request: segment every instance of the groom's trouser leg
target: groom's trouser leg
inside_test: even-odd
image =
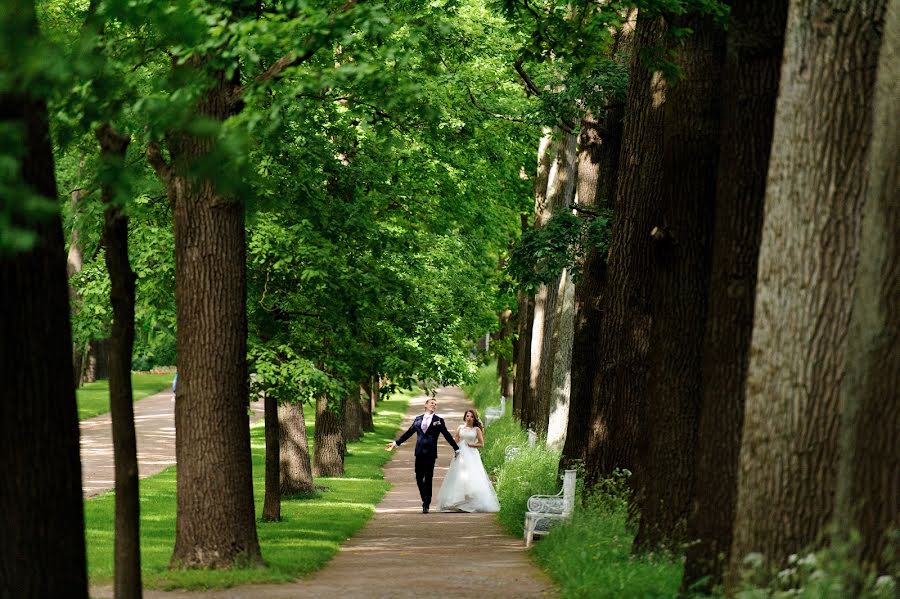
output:
[[[432,481],[436,458],[431,456],[416,456],[415,467],[415,471],[417,484],[423,504],[427,506],[430,505],[432,493]]]

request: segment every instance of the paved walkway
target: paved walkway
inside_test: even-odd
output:
[[[141,480],[175,464],[175,437],[173,393],[170,389],[134,402],[139,472]],[[114,489],[114,473],[112,431],[110,413],[80,421],[82,477],[83,494],[86,498]],[[262,402],[256,402],[250,405],[254,412],[253,419],[261,418],[263,411]]]
[[[176,599],[204,597],[210,599],[296,599],[326,597],[386,599],[433,597],[535,598],[556,597],[558,593],[549,578],[532,563],[521,540],[506,536],[497,523],[495,514],[421,513],[421,504],[414,478],[414,443],[408,442],[396,450],[385,470],[385,478],[394,485],[376,508],[376,513],[365,528],[347,542],[325,568],[307,578],[289,584],[251,585],[200,593],[180,591],[144,591],[144,598]],[[451,429],[461,422],[463,413],[471,404],[457,387],[439,390],[437,413],[446,418]],[[450,447],[442,439],[434,481],[434,502],[452,455]],[[404,430],[421,410],[424,398],[412,402],[403,426]],[[112,597],[111,589],[92,589],[92,597]]]

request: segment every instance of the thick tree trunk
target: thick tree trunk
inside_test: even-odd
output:
[[[547,418],[540,421],[546,422],[547,446],[561,449],[564,444],[568,425],[571,382],[571,360],[574,338],[575,294],[575,286],[570,271],[564,270],[560,277],[554,329],[553,352],[547,359],[552,362],[552,376],[548,375],[549,382],[548,411]]]
[[[838,546],[847,545],[856,530],[860,535],[859,548],[854,550],[854,559],[882,574],[889,574],[889,534],[900,529],[900,434],[900,402],[896,401],[900,380],[900,209],[897,192],[900,186],[900,106],[896,103],[900,94],[900,4],[894,0],[888,3],[874,99],[873,133],[867,165],[869,178],[862,227],[859,268],[855,285],[848,336],[847,369],[842,388],[843,400],[842,427],[835,513]]]
[[[265,489],[262,521],[281,521],[281,515],[281,447],[278,399],[270,394],[264,395],[265,456]]]
[[[533,422],[533,407],[535,400],[539,362],[534,361],[535,350],[540,356],[540,348],[543,338],[541,329],[539,334],[535,333],[536,316],[542,327],[546,288],[542,286],[543,296],[540,291],[533,296],[523,292],[519,292],[519,312],[520,316],[518,341],[519,345],[519,359],[516,365],[516,376],[514,410],[523,426],[531,426]],[[538,228],[544,224],[548,189],[551,167],[556,155],[556,144],[553,139],[554,131],[545,128],[539,144],[537,167],[534,185],[535,212],[533,227]],[[540,311],[538,311],[538,296],[540,296]]]
[[[217,191],[214,181],[191,171],[214,150],[215,139],[194,137],[184,133],[172,133],[167,140],[174,168],[164,163],[157,147],[151,146],[148,156],[166,184],[174,215],[179,379],[176,398],[177,514],[175,547],[171,563],[172,568],[224,568],[236,565],[259,564],[261,559],[255,524],[248,415],[247,341],[244,208],[240,202]],[[204,96],[198,108],[198,114],[221,121],[239,110],[235,103],[238,74],[230,81],[219,74],[218,85]]]
[[[358,389],[352,389],[344,400],[343,421],[343,436],[346,443],[358,441],[362,435],[362,408],[360,404],[360,397]]]
[[[872,100],[886,1],[835,4],[816,0],[797,0],[790,3],[784,57],[768,178],[759,263],[754,325],[746,389],[745,423],[740,458],[739,486],[728,582],[737,585],[742,559],[751,552],[761,553],[771,563],[780,565],[787,556],[816,543],[833,514],[839,438],[841,382],[844,378],[852,291],[858,258],[861,214],[865,196],[867,152],[872,131]]]
[[[640,59],[642,54],[663,44],[665,28],[663,22],[638,15],[626,108],[615,205],[616,213],[611,233],[606,289],[601,301],[602,318],[597,349],[596,375],[593,382],[594,399],[586,463],[586,483],[590,486],[617,468],[624,468],[633,472],[638,444],[639,419],[645,391],[651,317],[649,301],[651,277],[651,230],[657,219],[662,169],[662,122],[667,90],[660,72],[649,72]]]
[[[31,250],[0,255],[0,303],[5,307],[0,316],[0,363],[5,368],[0,387],[3,433],[0,437],[0,457],[4,478],[0,491],[0,597],[88,597],[78,424],[72,363],[72,347],[63,230],[56,206],[58,197],[45,101],[23,94],[0,94],[0,124],[6,130],[21,130],[24,143],[21,155],[21,178],[35,199],[53,215],[36,221],[13,217],[13,223],[34,233],[35,242]],[[4,30],[20,32],[19,41],[31,42],[37,33],[33,3],[19,2],[3,14]],[[8,61],[12,51],[5,40],[1,43]],[[10,205],[18,209],[24,202],[16,197]]]
[[[323,392],[316,400],[316,418],[314,432],[314,448],[312,472],[315,477],[336,477],[343,476],[344,470],[345,441],[343,435],[343,406],[338,404],[329,405],[329,396]]]
[[[702,589],[709,590],[721,582],[723,567],[730,549],[737,488],[737,472],[743,417],[745,383],[753,322],[753,309],[766,180],[774,120],[787,11],[787,0],[771,0],[751,6],[743,2],[732,7],[728,32],[727,56],[722,85],[722,124],[716,198],[712,269],[703,353],[702,403],[695,463],[695,483],[694,498],[688,523],[688,545],[683,584],[684,591],[702,581]]]
[[[307,432],[302,405],[293,403],[278,405],[278,412],[280,455],[280,491],[283,496],[312,493],[314,488]]]
[[[636,552],[662,546],[672,547],[684,539],[693,491],[695,445],[699,422],[702,372],[702,354],[708,296],[720,131],[721,76],[725,53],[725,30],[706,15],[672,19],[672,23],[692,30],[676,49],[680,75],[669,91],[664,112],[664,148],[662,194],[658,215],[650,236],[654,238],[651,297],[653,320],[651,327],[649,371],[638,458],[640,525],[634,543]]]
[[[539,367],[536,398],[534,406],[534,420],[536,433],[547,434],[549,417],[557,383],[554,370],[558,361],[567,372],[570,367],[571,337],[572,325],[567,323],[568,338],[563,343],[559,336],[559,328],[563,305],[564,286],[567,282],[561,272],[550,284],[546,285],[546,298],[544,306],[544,319],[542,325],[543,339],[538,363]],[[574,194],[577,172],[576,136],[566,132],[559,144],[549,179],[544,224],[555,215],[571,207]],[[569,381],[564,371],[560,377],[560,396],[557,401],[567,403]],[[574,304],[574,296],[572,293],[566,314],[570,316],[569,321],[573,318]],[[569,356],[557,358],[560,348],[568,348]],[[566,396],[564,401],[561,396],[564,391]],[[539,290],[536,300],[541,295]],[[535,327],[539,323],[536,318]],[[532,360],[536,359],[533,352]]]
[[[128,218],[117,201],[114,190],[107,182],[102,185],[102,198],[106,207],[104,215],[104,228],[105,258],[111,285],[110,298],[113,314],[108,361],[109,371],[109,386],[115,473],[115,569],[114,586],[116,598],[140,598],[142,594],[139,526],[140,522],[139,481],[131,377],[131,364],[135,332],[134,324],[136,275],[131,269],[128,251]],[[98,129],[97,134],[105,169],[123,169],[130,137],[120,134],[108,124]]]
[[[587,451],[591,410],[594,402],[593,385],[601,319],[600,303],[606,276],[606,257],[592,247],[586,253],[581,269],[581,278],[575,287],[575,311],[572,355],[570,399],[567,426],[561,460],[561,469],[566,469],[575,462],[584,462]],[[579,148],[577,205],[584,212],[579,212],[580,217],[590,217],[589,213],[601,208],[611,207],[617,174],[625,106],[614,106],[605,111],[601,122],[589,111],[582,117]],[[634,31],[632,27],[621,31],[616,45],[629,46]]]
[[[370,432],[374,431],[374,419],[373,421],[375,403],[371,385],[372,377],[367,377],[360,385],[359,392],[361,407],[361,412],[362,430],[366,432]]]

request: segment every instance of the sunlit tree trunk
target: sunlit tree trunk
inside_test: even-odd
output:
[[[288,403],[278,406],[279,435],[280,449],[280,491],[283,496],[312,493],[314,489],[307,430],[302,404],[294,403]]]
[[[329,402],[329,397],[327,393],[321,393],[316,400],[316,416],[314,432],[313,459],[312,470],[314,477],[338,477],[344,475],[344,460],[346,443],[343,434],[343,402],[337,401]]]
[[[702,581],[702,588],[708,590],[721,582],[723,567],[730,548],[737,487],[737,469],[743,418],[744,392],[753,320],[753,309],[766,180],[770,152],[787,10],[787,0],[771,0],[755,4],[739,3],[733,6],[728,26],[727,56],[722,85],[722,127],[716,197],[712,271],[709,290],[709,304],[703,351],[702,403],[695,462],[694,498],[688,523],[689,542],[682,588],[686,590]]]
[[[0,94],[0,127],[21,132],[19,175],[32,194],[30,201],[50,214],[41,220],[13,216],[12,223],[35,234],[34,245],[27,251],[0,254],[0,302],[5,307],[0,314],[0,362],[5,369],[0,381],[0,421],[5,429],[0,436],[0,462],[3,466],[3,482],[0,486],[0,597],[63,597],[84,598],[88,597],[78,424],[72,363],[72,345],[63,232],[57,208],[58,199],[46,104],[44,99],[30,95],[29,90],[11,91],[19,85],[9,65],[23,48],[33,53],[38,32],[33,3],[16,0],[0,13],[0,25],[5,33],[0,43],[0,64],[7,92]],[[12,195],[8,208],[22,209],[24,190],[5,190]]]
[[[860,225],[866,186],[867,158],[872,132],[872,101],[886,1],[839,3],[815,0],[795,0],[790,3],[785,48],[767,184],[745,410],[734,533],[728,578],[731,587],[738,583],[742,561],[749,552],[761,553],[772,564],[779,565],[791,554],[816,544],[833,515],[841,409],[841,384],[846,374],[848,324],[859,252]]]

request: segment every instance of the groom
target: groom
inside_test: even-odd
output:
[[[435,414],[436,402],[435,398],[428,398],[425,403],[425,413],[416,417],[408,430],[398,439],[387,444],[385,450],[390,451],[399,446],[415,432],[417,436],[415,451],[415,468],[416,480],[422,501],[422,512],[428,514],[432,493],[432,481],[434,468],[437,457],[437,443],[439,434],[443,435],[446,440],[453,448],[455,452],[459,452],[459,447],[447,430],[444,420]]]

